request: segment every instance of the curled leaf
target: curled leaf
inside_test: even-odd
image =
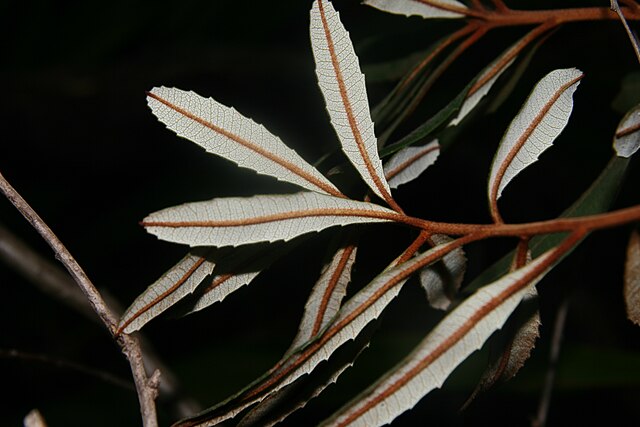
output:
[[[287,195],[263,195],[244,198],[220,198],[209,201],[190,203],[162,210],[151,214],[142,221],[142,225],[151,233],[164,240],[195,246],[233,246],[261,242],[271,242],[279,240],[289,240],[300,235],[340,225],[391,221],[398,217],[397,213],[375,204],[344,199],[312,192],[303,192]]]
[[[502,336],[491,345],[491,359],[489,365],[483,374],[478,385],[463,407],[466,407],[480,393],[490,388],[500,381],[507,381],[516,375],[530,356],[539,335],[540,321],[540,315],[537,300],[538,295],[535,287],[531,287],[521,303],[508,321]]]
[[[435,140],[423,146],[412,146],[406,147],[392,156],[384,166],[384,170],[385,176],[391,188],[396,188],[400,185],[407,183],[415,179],[437,160],[440,151],[440,147],[437,140]]]
[[[614,140],[614,149],[619,157],[629,158],[640,149],[640,105],[638,105],[627,113],[618,126]]]
[[[331,122],[340,140],[343,151],[367,184],[373,191],[390,205],[394,206],[389,187],[384,177],[382,166],[377,149],[377,140],[374,133],[374,125],[371,118],[364,76],[360,69],[359,63],[348,33],[340,21],[339,15],[330,2],[322,0],[315,0],[311,12],[311,24],[310,31],[312,47],[316,65],[316,72],[320,89],[323,94]]]
[[[573,95],[583,75],[577,68],[554,70],[540,80],[518,114],[511,123],[502,140],[493,161],[491,169],[488,188],[492,214],[494,220],[501,222],[497,209],[497,200],[508,183],[523,170],[535,162],[541,153],[548,149],[567,124],[573,107]]]
[[[207,258],[209,250],[194,249],[142,293],[123,314],[117,329],[118,333],[130,333],[139,329],[145,324],[175,304],[194,290],[213,270],[215,263]]]
[[[465,5],[455,0],[365,0],[364,3],[365,4],[384,11],[396,14],[400,14],[408,16],[415,15],[425,18],[461,18],[465,16],[468,9]]]
[[[420,283],[426,292],[428,301],[431,306],[437,309],[446,310],[450,305],[461,285],[466,271],[466,258],[462,248],[458,248],[445,255],[442,259],[435,263],[424,268],[420,272]],[[453,241],[448,236],[440,235],[435,235],[430,238],[433,244],[438,245]]]
[[[191,91],[185,91],[175,88],[157,87],[148,92],[148,104],[158,119],[179,136],[191,140],[204,148],[209,152],[223,157],[243,167],[252,169],[261,174],[265,174],[300,186],[306,189],[336,196],[341,196],[340,191],[326,178],[263,126],[243,116],[233,108],[227,107],[210,98],[204,98]]]
[[[422,397],[435,388],[439,388],[454,369],[472,353],[481,347],[491,334],[500,328],[518,305],[528,290],[543,277],[558,256],[557,252],[552,249],[526,266],[511,273],[479,290],[457,307],[438,324],[410,355],[377,382],[340,410],[322,425],[341,426],[362,426],[372,427],[385,425],[407,410],[411,409]]]
[[[628,244],[625,267],[624,280],[624,296],[627,314],[628,318],[635,323],[640,325],[640,234],[637,230],[632,233]]]

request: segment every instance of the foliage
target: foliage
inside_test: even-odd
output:
[[[211,425],[233,418],[241,425],[268,425],[279,422],[321,393],[345,372],[368,345],[381,316],[407,287],[421,283],[437,321],[407,356],[355,398],[337,410],[319,415],[326,425],[384,425],[415,406],[429,392],[441,386],[457,367],[489,341],[497,355],[497,364],[487,367],[480,389],[514,376],[528,359],[539,333],[539,311],[524,308],[537,302],[536,284],[593,231],[639,222],[639,205],[606,212],[623,182],[625,172],[640,143],[637,108],[630,110],[611,133],[614,152],[607,168],[560,218],[512,221],[519,214],[497,204],[503,193],[526,199],[532,196],[519,188],[520,175],[534,177],[539,155],[562,141],[564,128],[574,125],[570,119],[579,85],[588,85],[588,78],[580,70],[545,64],[537,82],[510,121],[495,124],[505,131],[491,165],[486,192],[490,223],[431,220],[428,201],[418,215],[408,212],[403,199],[421,200],[420,187],[446,186],[447,178],[429,173],[458,146],[474,143],[459,137],[490,102],[508,104],[537,48],[551,38],[558,25],[581,20],[615,20],[619,16],[605,8],[517,11],[496,0],[487,5],[477,1],[364,1],[371,6],[394,13],[463,21],[464,25],[435,45],[372,110],[356,50],[331,1],[315,0],[311,12],[311,41],[318,81],[342,154],[332,151],[314,166],[263,126],[219,102],[182,90],[157,86],[148,93],[148,105],[157,118],[178,135],[243,167],[292,185],[282,185],[282,194],[220,197],[165,209],[146,216],[141,225],[161,239],[192,246],[187,255],[138,297],[122,317],[114,335],[127,336],[173,306],[184,313],[202,310],[254,281],[295,250],[306,251],[314,238],[330,239],[323,267],[306,303],[303,317],[289,350],[264,375],[224,402],[175,424],[180,426]],[[413,117],[423,110],[430,92],[481,38],[497,27],[527,25],[534,27],[449,95],[449,101],[416,124]],[[513,251],[500,263],[467,279],[467,257],[462,249],[496,238],[509,238]],[[627,254],[625,289],[629,314],[637,304],[637,236],[634,232]],[[621,12],[629,20],[640,19],[640,5],[625,1]],[[374,238],[382,227],[398,230],[398,244]],[[413,195],[399,192],[398,186],[410,187]],[[356,274],[359,265],[368,272]],[[561,164],[571,170],[571,160]]]

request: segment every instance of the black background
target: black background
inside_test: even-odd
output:
[[[0,108],[0,170],[56,232],[98,287],[105,289],[125,306],[185,253],[185,248],[156,240],[137,224],[147,213],[176,204],[228,195],[245,195],[280,191],[283,186],[215,157],[166,130],[146,108],[145,91],[159,84],[189,89],[232,106],[268,128],[312,162],[337,144],[316,85],[308,34],[309,1],[283,0],[277,2],[218,0],[212,1],[0,2],[0,31],[3,35]],[[543,332],[530,363],[515,380],[480,397],[467,411],[458,412],[481,372],[485,355],[477,355],[444,386],[396,421],[398,425],[527,425],[535,413],[544,375],[555,310],[566,295],[570,297],[569,316],[549,425],[573,424],[598,425],[616,415],[628,426],[640,422],[636,407],[640,394],[640,333],[625,317],[621,292],[624,248],[630,227],[597,233],[541,283]],[[539,50],[510,99],[493,114],[477,116],[462,132],[459,140],[422,179],[399,189],[396,200],[410,213],[430,219],[471,222],[489,222],[485,197],[486,178],[493,153],[507,125],[535,82],[552,69],[575,66],[587,73],[575,96],[576,106],[569,126],[553,148],[513,184],[500,203],[506,220],[515,222],[555,217],[587,187],[611,156],[611,136],[629,99],[639,100],[637,91],[619,98],[622,78],[639,68],[619,22],[572,24],[562,28]],[[144,332],[181,381],[186,392],[205,407],[223,399],[268,369],[280,356],[294,336],[307,293],[319,268],[329,231],[278,263],[255,283],[204,312],[182,319],[161,318],[147,325]],[[0,425],[16,426],[31,408],[39,408],[51,426],[139,425],[136,394],[71,370],[4,356],[0,361]],[[0,350],[14,349],[82,364],[128,379],[128,366],[104,330],[42,293],[4,264],[0,264]],[[315,424],[401,357],[426,333],[434,317],[413,281],[387,312],[378,334],[355,368],[290,425]],[[424,48],[460,24],[387,15],[351,1],[334,1],[354,42],[366,75],[367,67]],[[451,68],[398,136],[425,120],[449,101],[488,61],[524,33],[522,29],[502,29],[492,32]],[[365,239],[354,277],[364,283],[411,236],[407,230],[375,226]],[[6,201],[0,201],[0,222],[39,252],[49,257],[49,249]],[[496,241],[469,247],[469,279],[513,246],[511,241]],[[633,168],[615,206],[637,204],[638,170]],[[393,82],[371,80],[369,98],[373,105],[393,87]],[[174,419],[160,406],[161,423],[166,426]]]

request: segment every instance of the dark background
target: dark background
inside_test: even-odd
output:
[[[187,88],[231,106],[267,127],[312,162],[337,144],[316,85],[308,34],[309,1],[283,0],[277,2],[217,0],[213,1],[0,2],[0,24],[3,42],[0,76],[4,88],[0,101],[0,170],[56,232],[98,287],[105,289],[125,306],[184,254],[186,249],[148,236],[138,223],[147,213],[176,204],[228,195],[243,195],[279,191],[279,184],[215,157],[166,130],[146,108],[145,91],[159,85]],[[458,141],[423,178],[398,190],[397,199],[408,212],[433,220],[488,222],[485,189],[490,160],[502,134],[535,82],[552,69],[575,66],[585,71],[570,124],[553,148],[515,182],[500,203],[506,220],[516,222],[558,216],[589,184],[611,157],[611,137],[623,112],[638,101],[640,89],[621,81],[639,68],[619,22],[573,24],[559,30],[537,53],[511,98],[493,114],[476,116],[462,131]],[[546,368],[553,320],[559,303],[567,296],[571,302],[549,425],[606,423],[614,413],[629,425],[640,423],[636,405],[640,396],[640,332],[625,317],[621,291],[624,248],[630,227],[597,233],[541,283],[542,335],[530,362],[515,380],[486,394],[462,413],[458,410],[475,385],[487,355],[477,354],[444,386],[396,421],[398,425],[527,425],[535,413]],[[185,387],[185,392],[205,406],[218,402],[257,377],[277,361],[294,336],[307,293],[317,273],[329,233],[324,233],[281,261],[255,283],[203,312],[183,319],[160,318],[146,326],[145,333]],[[139,425],[136,394],[67,368],[7,356],[0,357],[0,426],[17,426],[30,409],[39,408],[51,426]],[[104,330],[39,291],[6,265],[0,263],[0,350],[13,349],[76,363],[128,378],[128,366]],[[389,309],[371,346],[356,365],[328,393],[291,421],[293,425],[309,425],[318,421],[400,359],[427,330],[434,316],[412,281]],[[393,82],[375,77],[371,66],[423,49],[458,25],[454,22],[432,21],[388,15],[347,0],[335,1],[368,77],[370,103],[375,104],[393,87]],[[447,73],[419,111],[399,133],[411,129],[447,103],[488,61],[524,33],[522,29],[501,29],[491,33]],[[408,231],[378,226],[365,238],[355,277],[364,283],[409,236]],[[0,200],[0,222],[39,252],[50,257],[50,250],[6,201]],[[469,280],[513,246],[510,240],[470,246]],[[638,171],[634,166],[615,206],[637,204]],[[166,425],[175,419],[160,405],[161,424]]]

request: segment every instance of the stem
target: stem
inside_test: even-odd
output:
[[[606,213],[575,218],[562,218],[544,221],[516,224],[468,224],[433,222],[407,216],[393,216],[392,220],[409,225],[434,233],[457,235],[466,235],[478,233],[491,237],[507,236],[524,237],[545,234],[574,231],[582,229],[588,232],[595,230],[613,227],[633,222],[640,221],[640,204],[632,207]]]
[[[611,9],[617,14],[621,21],[631,43],[637,58],[640,63],[640,48],[638,45],[638,41],[633,33],[630,28],[624,15],[621,10],[617,0],[611,0]]]
[[[520,10],[506,9],[508,10],[497,9],[493,11],[488,10],[480,13],[474,13],[473,18],[470,14],[468,17],[472,19],[475,17],[485,22],[489,28],[501,27],[540,24],[548,22],[552,22],[556,25],[572,22],[597,21],[606,20],[616,20],[620,18],[617,13],[608,7],[591,7],[589,8],[578,8],[547,10]],[[637,8],[623,7],[620,12],[629,20],[640,20],[640,12]]]
[[[532,423],[532,427],[545,427],[550,405],[551,397],[555,380],[565,324],[568,311],[568,300],[565,299],[558,309],[554,326],[549,361],[549,368],[545,376],[545,381],[543,390],[540,401],[536,418]]]
[[[0,190],[49,245],[54,252],[57,259],[64,265],[87,298],[92,308],[100,318],[113,338],[117,323],[117,319],[109,309],[98,291],[77,262],[66,248],[53,232],[39,216],[0,173]],[[127,335],[121,335],[116,340],[122,351],[128,359],[132,372],[139,400],[143,423],[144,427],[158,427],[155,404],[155,400],[157,392],[158,370],[149,381],[146,373],[139,344],[135,338]]]

